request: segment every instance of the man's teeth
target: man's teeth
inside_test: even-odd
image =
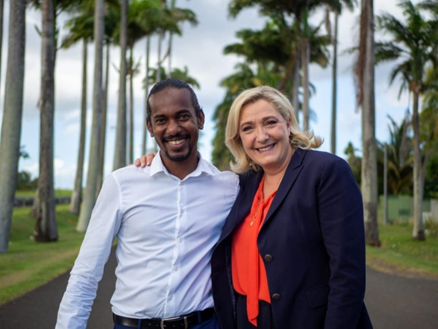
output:
[[[169,143],[173,145],[177,145],[181,144],[186,140],[182,139],[180,140],[169,141]]]
[[[263,152],[268,150],[272,148],[273,146],[274,145],[270,145],[264,148],[258,148],[259,151]]]

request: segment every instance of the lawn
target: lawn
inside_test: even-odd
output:
[[[15,208],[13,215],[8,253],[4,254],[0,254],[0,304],[12,299],[47,282],[68,270],[72,265],[77,255],[79,248],[84,236],[84,233],[79,233],[75,230],[78,216],[73,215],[68,212],[68,205],[58,205],[56,215],[58,227],[59,240],[57,242],[45,243],[37,243],[32,240],[33,230],[36,221],[29,214],[30,208]]]
[[[367,264],[381,271],[396,272],[410,276],[420,275],[438,278],[438,241],[437,232],[438,224],[427,224],[426,227],[431,234],[427,237],[426,241],[414,241],[412,238],[412,227],[406,223],[394,225],[379,226],[379,233],[381,241],[381,248],[376,248],[367,246]]]

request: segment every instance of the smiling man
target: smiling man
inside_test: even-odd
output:
[[[180,80],[169,79],[158,83],[151,90],[148,99],[148,129],[161,149],[149,167],[141,168],[130,166],[117,170],[107,177],[98,198],[79,254],[71,273],[69,282],[60,306],[56,328],[85,328],[102,274],[104,266],[109,256],[113,239],[118,238],[116,253],[118,264],[116,270],[116,286],[111,301],[115,329],[134,328],[172,328],[215,329],[219,328],[213,309],[210,262],[212,251],[219,237],[223,225],[237,195],[239,185],[237,176],[229,172],[221,172],[202,158],[197,149],[199,130],[203,128],[204,114],[191,87]]]

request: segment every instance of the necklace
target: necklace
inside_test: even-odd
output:
[[[257,198],[258,198],[257,206],[253,217],[251,221],[249,225],[251,228],[257,216],[260,206],[263,201],[263,199],[258,196]],[[278,181],[274,190],[275,191],[277,190],[280,184],[285,173],[285,170],[282,175],[280,177]],[[263,184],[265,183],[264,179],[265,177],[263,179]],[[263,191],[263,186],[262,189]]]

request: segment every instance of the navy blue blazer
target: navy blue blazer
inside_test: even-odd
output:
[[[266,269],[274,323],[277,329],[301,328],[306,329],[327,328],[347,329],[372,327],[364,302],[365,284],[365,253],[363,207],[361,194],[348,163],[341,158],[325,152],[296,149],[259,233],[257,244]],[[246,217],[250,210],[256,192],[263,173],[251,171],[240,176],[241,190],[223,228],[221,236],[212,256],[212,279],[215,308],[222,329],[235,329],[235,293],[232,286],[231,271],[231,239],[232,233]]]

